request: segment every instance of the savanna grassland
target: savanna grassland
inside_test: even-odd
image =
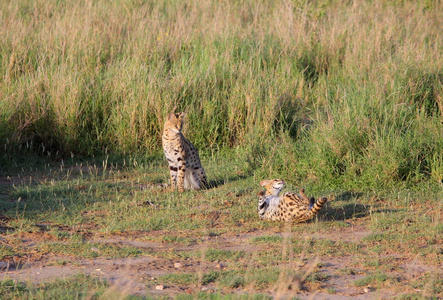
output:
[[[84,0],[78,1],[0,0],[0,295],[7,299],[135,299],[154,298],[211,299],[289,297],[426,299],[442,297],[443,117],[443,4],[439,1],[248,1]],[[161,133],[165,115],[172,111],[186,111],[185,135],[199,150],[211,187],[205,191],[178,193],[167,188],[168,171],[161,147]],[[256,209],[260,179],[283,178],[291,191],[304,187],[309,196],[328,196],[327,205],[312,222],[291,225],[260,221]]]

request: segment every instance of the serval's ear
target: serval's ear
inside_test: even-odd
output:
[[[260,184],[262,187],[266,187],[271,181],[272,180],[262,180],[260,183]]]
[[[171,113],[168,114],[167,119],[167,120],[171,120],[173,117],[174,119],[177,118],[176,114],[175,114],[171,112]]]
[[[185,112],[181,112],[176,114],[178,119],[182,121],[183,121],[186,115],[186,113]]]
[[[310,199],[306,196],[305,192],[305,189],[304,188],[300,188],[299,193],[301,196],[303,200],[308,200]]]

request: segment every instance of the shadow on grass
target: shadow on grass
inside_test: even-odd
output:
[[[343,220],[355,218],[363,218],[369,215],[370,207],[360,204],[347,204],[338,208],[328,206],[326,210],[321,211],[323,216],[321,217],[325,220],[331,221],[338,220]]]
[[[72,183],[65,180],[57,180],[49,182],[34,183],[27,185],[18,184],[16,187],[10,181],[6,184],[0,185],[0,233],[12,230],[8,225],[9,221],[2,221],[3,219],[14,220],[19,216],[31,220],[38,220],[42,214],[47,215],[57,215],[61,218],[70,219],[81,216],[81,218],[90,219],[88,207],[101,206],[111,201],[117,201],[116,195],[126,198],[131,198],[135,191],[149,189],[166,190],[161,178],[153,178],[149,183],[132,184],[131,180],[114,182],[105,181],[105,177],[99,175],[95,181],[94,177],[91,181],[80,181],[79,184]],[[209,189],[217,188],[225,184],[235,182],[247,178],[247,175],[237,175],[227,178],[216,178],[209,182]],[[155,202],[147,201],[141,205],[155,206]],[[248,191],[240,191],[237,196],[245,195]]]
[[[73,184],[62,181],[58,181],[54,183],[48,183],[13,186],[6,190],[7,195],[0,195],[0,225],[2,218],[6,218],[15,219],[19,216],[30,220],[39,219],[41,214],[56,214],[68,218],[72,218],[86,212],[87,208],[99,203],[106,203],[116,198],[114,194],[125,195],[131,195],[134,189],[139,189],[138,185],[134,187],[124,185],[120,183],[112,183],[99,181],[88,184]]]
[[[231,176],[233,177],[225,178],[221,178],[213,179],[209,181],[209,185],[208,189],[211,189],[219,187],[225,185],[226,183],[240,180],[245,179],[248,177],[247,175],[243,174],[244,175]]]
[[[386,213],[394,213],[398,211],[394,209],[371,209],[371,205],[355,204],[347,204],[338,208],[328,206],[327,208],[319,212],[323,220],[332,221],[352,219],[358,219],[367,217],[371,214],[375,214],[383,212]]]

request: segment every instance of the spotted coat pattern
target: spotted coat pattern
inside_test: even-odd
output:
[[[170,176],[170,184],[173,189],[178,188],[178,192],[182,192],[186,189],[192,189],[197,190],[208,186],[205,172],[201,164],[197,150],[191,142],[187,140],[181,132],[185,115],[185,113],[170,113],[166,119],[162,136],[162,144],[164,152],[169,164]]]
[[[305,194],[304,189],[300,189],[299,194],[287,192],[280,196],[278,195],[284,186],[284,181],[279,179],[275,179],[273,180],[264,180],[260,182],[260,185],[264,187],[265,191],[260,191],[258,195],[259,196],[258,209],[259,217],[264,220],[291,222],[297,223],[306,221],[314,217],[323,206],[327,199],[326,197],[322,197],[315,200],[313,197],[309,199]]]

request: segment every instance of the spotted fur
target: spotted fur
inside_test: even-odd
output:
[[[304,189],[300,189],[299,194],[288,192],[284,193],[281,197],[279,194],[284,186],[284,181],[279,179],[272,180],[264,180],[259,183],[266,189],[259,192],[258,213],[260,218],[264,220],[291,222],[297,223],[306,221],[314,217],[323,206],[327,199],[326,197],[320,197],[316,202],[314,197],[309,199],[305,194]]]
[[[197,150],[191,142],[187,140],[181,132],[185,115],[185,113],[170,113],[167,117],[164,126],[162,138],[162,144],[164,152],[169,164],[170,176],[170,184],[173,189],[178,188],[178,192],[182,192],[186,189],[191,189],[198,190],[207,187],[207,180],[205,172],[201,164]]]

